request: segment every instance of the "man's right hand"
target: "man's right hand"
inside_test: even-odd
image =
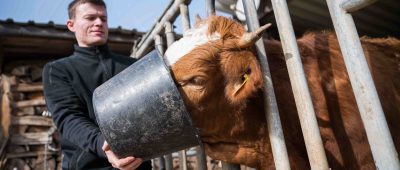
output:
[[[124,158],[121,159],[117,157],[114,153],[110,148],[107,142],[105,141],[102,148],[106,155],[108,159],[108,160],[112,165],[115,168],[123,170],[132,170],[138,168],[143,161],[142,159],[131,156]]]

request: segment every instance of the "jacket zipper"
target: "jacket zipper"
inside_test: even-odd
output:
[[[107,77],[107,79],[110,79],[111,77],[111,75],[106,66],[104,62],[103,56],[100,52],[98,48],[96,48],[96,55],[98,55],[100,59],[100,63]]]

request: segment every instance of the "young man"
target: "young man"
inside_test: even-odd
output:
[[[67,28],[74,33],[78,44],[74,46],[75,51],[71,56],[57,60],[47,64],[44,68],[43,72],[44,92],[48,109],[52,113],[54,121],[61,135],[61,148],[64,155],[62,165],[62,169],[111,169],[115,168],[122,169],[151,169],[151,165],[149,161],[144,162],[139,158],[130,157],[122,158],[118,158],[110,149],[98,127],[92,105],[92,94],[95,88],[136,61],[132,58],[117,55],[109,51],[107,46],[108,30],[106,6],[103,0],[73,0],[68,7],[69,19],[67,22]]]

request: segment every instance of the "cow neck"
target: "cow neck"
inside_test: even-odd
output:
[[[180,58],[189,53],[195,48],[211,41],[215,41],[220,39],[220,34],[217,32],[215,32],[210,35],[208,33],[208,25],[209,24],[205,23],[200,25],[185,32],[183,37],[179,40],[175,42],[169,47],[165,53],[165,61],[168,66],[171,66],[179,60]]]

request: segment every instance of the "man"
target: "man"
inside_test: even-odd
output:
[[[43,72],[44,92],[48,109],[52,113],[54,121],[61,135],[61,148],[64,155],[62,165],[62,169],[111,169],[115,168],[122,169],[151,169],[151,165],[149,161],[144,162],[139,158],[130,157],[122,158],[118,158],[111,150],[100,131],[97,124],[92,104],[92,94],[95,88],[136,61],[132,58],[117,55],[109,51],[107,46],[108,30],[106,6],[103,0],[74,0],[68,6],[69,18],[67,25],[68,29],[74,33],[78,44],[74,46],[75,51],[71,56],[57,60],[47,64],[44,68]]]

